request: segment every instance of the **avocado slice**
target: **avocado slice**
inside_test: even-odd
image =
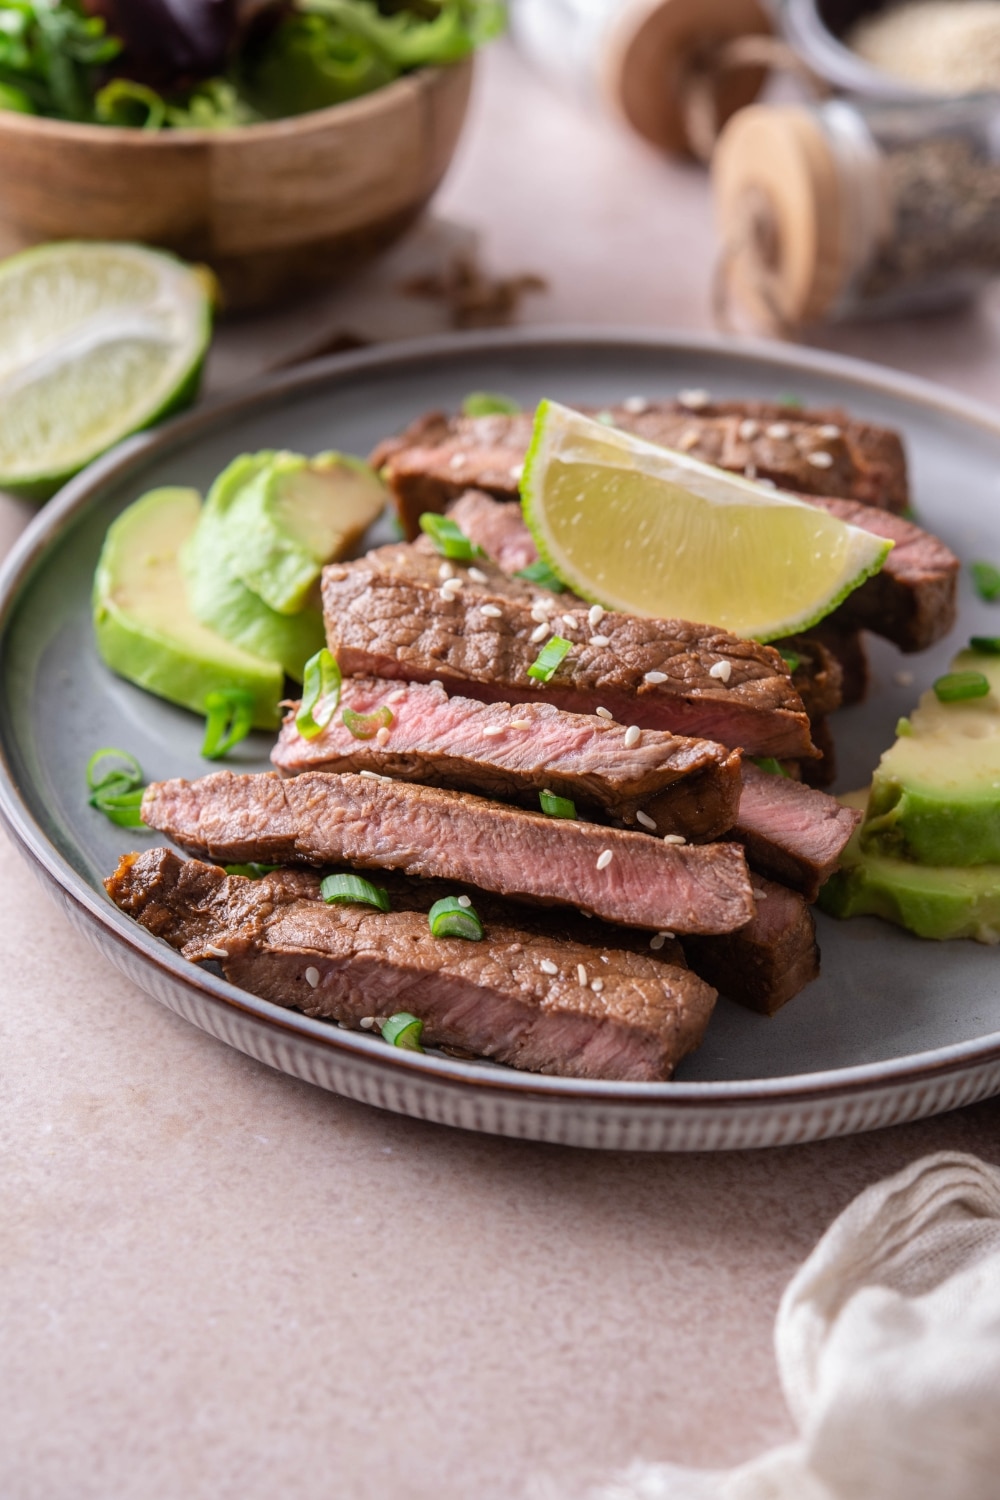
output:
[[[254,702],[253,724],[264,730],[278,727],[284,678],[280,665],[243,651],[200,623],[186,606],[184,583],[178,563],[178,549],[195,530],[201,509],[200,494],[187,488],[165,488],[152,491],[129,506],[109,528],[95,575],[93,595],[93,619],[99,653],[113,671],[162,698],[199,713],[205,713],[208,693],[234,687],[251,692]]]
[[[355,545],[385,507],[388,494],[372,469],[360,460],[329,451],[311,458],[284,450],[243,456],[230,464],[213,489],[212,503],[226,516],[232,566],[244,585],[280,614],[294,614],[309,604],[309,594],[324,564],[342,556]]]
[[[237,467],[246,478],[265,466],[269,455],[255,455],[236,460],[216,479],[205,502],[197,526],[180,550],[180,564],[193,614],[203,624],[247,652],[278,664],[291,677],[301,683],[304,664],[326,643],[322,615],[316,602],[291,615],[276,612],[242,582],[238,572],[236,527],[230,524],[229,501],[233,470]]]
[[[986,696],[953,702],[940,702],[933,690],[924,693],[894,745],[883,755],[875,774],[861,837],[862,851],[934,866],[971,866],[1000,864],[1000,657],[969,650],[959,653],[951,667],[954,672],[976,671],[986,677],[991,689]]]
[[[841,856],[840,868],[821,888],[818,904],[828,915],[843,918],[870,914],[904,927],[922,938],[942,940],[969,938],[992,944],[1000,942],[1000,864],[954,867],[933,867],[863,850],[858,830]]]

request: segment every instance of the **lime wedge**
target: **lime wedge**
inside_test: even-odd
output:
[[[203,275],[166,254],[127,244],[60,242],[25,251],[0,264],[0,487],[36,499],[46,498],[64,481],[125,436],[147,426],[194,398],[211,332],[211,303]]]
[[[541,556],[576,593],[608,609],[647,617],[678,618],[719,626],[741,636],[765,641],[796,632],[828,614],[846,595],[882,566],[892,544],[792,497],[591,420],[549,400],[540,405],[521,484],[525,514]]]

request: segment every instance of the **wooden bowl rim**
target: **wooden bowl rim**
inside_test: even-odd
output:
[[[172,129],[147,132],[140,127],[110,126],[54,119],[0,109],[0,136],[39,136],[81,144],[103,145],[131,150],[163,150],[180,146],[211,145],[224,148],[247,138],[275,140],[309,134],[327,127],[391,113],[414,88],[435,88],[459,70],[467,71],[473,66],[474,53],[455,62],[418,68],[358,98],[294,116],[219,129]]]

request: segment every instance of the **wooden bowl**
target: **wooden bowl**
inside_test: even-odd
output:
[[[247,307],[288,296],[308,285],[334,280],[387,246],[413,222],[441,180],[455,148],[467,108],[472,74],[472,58],[447,67],[422,69],[357,100],[292,118],[221,131],[175,130],[160,133],[71,123],[0,111],[0,256],[55,238],[143,241],[211,266],[221,281],[226,307]]]

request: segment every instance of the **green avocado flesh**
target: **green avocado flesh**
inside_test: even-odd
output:
[[[249,692],[254,700],[253,723],[256,728],[273,729],[279,725],[283,681],[282,666],[241,649],[202,624],[186,607],[184,583],[178,562],[178,550],[195,531],[201,509],[200,496],[192,489],[164,488],[148,493],[129,507],[109,528],[95,576],[93,600],[93,617],[98,648],[105,663],[118,674],[162,698],[203,714],[208,693],[235,688]]]
[[[226,516],[232,567],[243,584],[279,614],[293,614],[303,609],[324,565],[354,546],[384,508],[388,496],[374,472],[360,460],[329,452],[310,459],[288,451],[243,456],[230,465],[214,486],[209,503]]]
[[[841,918],[870,915],[895,923],[924,938],[941,940],[972,938],[985,943],[1000,942],[1000,865],[980,865],[973,867],[931,867],[861,850],[857,832],[841,856],[841,867],[821,888],[818,905],[830,915]]]
[[[180,551],[180,563],[192,612],[200,622],[242,649],[276,664],[296,681],[301,682],[304,664],[326,643],[322,615],[318,605],[310,605],[291,615],[278,613],[246,586],[239,575],[238,546],[228,512],[234,471],[238,470],[244,482],[268,462],[270,454],[239,458],[215,481],[202,509],[197,526]]]
[[[865,855],[878,854],[931,866],[972,866],[1000,864],[1000,658],[968,650],[957,655],[951,671],[982,673],[991,685],[987,696],[955,702],[940,702],[933,690],[924,693],[909,720],[909,728],[883,756],[875,773],[860,843]]]

